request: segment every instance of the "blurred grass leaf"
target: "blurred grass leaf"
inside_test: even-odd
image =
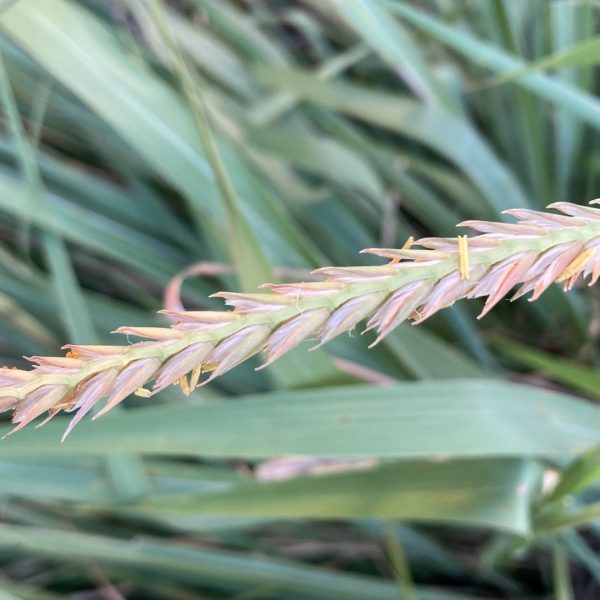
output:
[[[341,594],[348,599],[397,600],[397,585],[378,581],[371,578],[348,574],[338,574],[331,570],[299,565],[270,557],[248,557],[230,552],[198,549],[184,544],[140,538],[130,541],[95,535],[68,532],[48,529],[0,525],[0,548],[26,551],[53,560],[63,560],[80,563],[89,560],[117,568],[137,569],[149,577],[162,575],[174,580],[205,584],[212,583],[231,592],[259,588],[282,594],[287,598],[317,598],[321,600],[337,600]],[[417,588],[421,600],[474,600],[472,596]]]
[[[528,202],[517,181],[483,140],[478,133],[461,119],[433,106],[423,105],[399,95],[374,91],[364,87],[343,82],[324,82],[305,72],[262,67],[257,72],[270,85],[292,92],[299,97],[333,109],[416,140],[435,150],[452,163],[458,165],[471,180],[477,185],[492,207],[499,211],[513,206],[527,206]],[[455,143],[456,139],[462,140],[460,146]]]
[[[573,389],[600,400],[600,376],[594,369],[582,365],[575,361],[563,358],[529,347],[505,340],[494,342],[502,353],[526,367],[538,370],[549,376],[556,381],[568,386]]]
[[[600,37],[594,37],[582,41],[568,48],[558,51],[538,60],[531,62],[526,66],[494,77],[485,85],[499,85],[507,83],[539,71],[551,69],[558,69],[566,67],[596,65],[600,60]]]
[[[534,463],[526,461],[506,460],[457,461],[437,463],[425,462],[395,463],[338,474],[320,475],[279,482],[249,482],[221,492],[213,492],[150,503],[148,509],[151,516],[162,513],[199,514],[210,516],[291,518],[343,518],[372,517],[449,523],[496,528],[523,535],[529,532],[529,502],[536,493],[539,471]],[[142,504],[140,511],[145,515],[146,507]]]
[[[496,72],[513,71],[527,66],[525,61],[487,42],[482,41],[469,33],[452,27],[437,19],[415,10],[407,4],[391,2],[387,0],[380,0],[393,12],[422,31],[465,56],[470,61]],[[596,98],[561,80],[537,73],[529,75],[515,80],[515,84],[528,89],[542,98],[565,109],[596,128],[600,127],[600,103]]]
[[[565,394],[493,380],[439,380],[384,386],[363,385],[274,393],[246,398],[241,402],[219,402],[200,406],[188,404],[141,409],[82,424],[64,444],[56,445],[64,426],[55,419],[41,430],[27,430],[3,441],[2,457],[81,454],[94,455],[107,451],[132,451],[160,455],[198,455],[220,457],[271,458],[284,455],[301,455],[339,457],[391,457],[412,459],[430,456],[458,457],[513,456],[542,456],[550,459],[572,457],[600,442],[600,408]]]

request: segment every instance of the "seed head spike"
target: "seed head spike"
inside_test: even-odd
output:
[[[515,224],[468,220],[461,224],[479,231],[479,235],[409,240],[399,249],[369,249],[365,252],[391,261],[378,266],[328,267],[316,270],[322,281],[263,285],[264,294],[218,293],[233,310],[217,311],[161,311],[173,323],[168,327],[121,327],[116,331],[146,340],[122,346],[65,345],[66,357],[29,357],[34,364],[31,370],[0,368],[0,412],[13,410],[13,433],[42,415],[76,411],[63,437],[104,397],[109,399],[95,417],[105,414],[132,392],[146,398],[172,384],[178,385],[186,395],[260,351],[265,351],[268,365],[308,337],[317,337],[320,345],[367,319],[367,330],[375,329],[377,343],[407,318],[418,324],[443,308],[463,298],[487,297],[481,318],[517,285],[513,300],[529,292],[533,301],[554,282],[563,283],[565,291],[571,289],[580,276],[590,277],[590,285],[600,279],[600,208],[561,202],[550,205],[561,214],[521,209],[505,211],[516,219]],[[208,379],[201,383],[201,373],[213,371]]]

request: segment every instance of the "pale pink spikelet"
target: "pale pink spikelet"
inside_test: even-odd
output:
[[[384,300],[387,295],[383,292],[375,292],[363,296],[359,296],[344,303],[332,313],[325,323],[320,331],[321,342],[315,347],[319,347],[336,336],[343,332],[352,330],[358,323],[369,316]]]
[[[112,333],[117,333],[156,340],[178,339],[184,334],[173,327],[169,329],[156,327],[140,327],[122,326]]]
[[[518,282],[522,281],[535,259],[535,254],[527,252],[519,256],[509,258],[499,264],[492,267],[491,271],[487,277],[489,280],[489,287],[484,290],[479,290],[475,288],[471,295],[488,296],[487,300],[482,311],[478,317],[481,318],[487,314]]]
[[[25,426],[47,411],[52,411],[64,396],[69,393],[69,388],[64,385],[43,385],[28,396],[24,401],[17,404],[13,417],[13,423],[18,424],[11,431],[3,437],[11,435]]]
[[[0,413],[10,410],[14,409],[19,401],[18,398],[2,397],[0,400]]]
[[[433,283],[429,281],[423,282],[416,282],[402,288],[394,293],[377,311],[367,323],[367,330],[377,328],[378,335],[374,342],[369,345],[370,349],[376,345],[397,326],[408,318],[414,313],[431,291],[433,287]]]
[[[214,298],[221,298],[225,300],[225,304],[234,308],[235,312],[243,313],[274,312],[278,311],[289,305],[289,299],[281,296],[258,294],[245,294],[226,292],[220,292],[211,296]]]
[[[568,246],[544,271],[538,278],[533,288],[533,293],[529,301],[535,301],[552,283],[558,279],[567,267],[576,257],[582,251],[583,247],[579,241]]]
[[[453,238],[422,238],[418,241],[418,245],[427,248],[434,250],[442,251],[447,254],[456,254],[458,247],[458,237]],[[489,237],[480,236],[469,238],[469,248],[470,252],[474,252],[491,249],[499,245],[500,241]]]
[[[152,394],[158,392],[174,382],[178,381],[185,376],[197,366],[202,363],[212,349],[212,346],[206,342],[199,342],[184,349],[167,360],[154,375],[155,382],[152,390]]]
[[[75,415],[70,422],[62,437],[61,441],[64,441],[78,422],[100,401],[103,396],[107,395],[115,383],[118,373],[117,369],[113,368],[98,374],[93,377],[82,385],[78,391],[76,403],[65,412],[77,411]]]
[[[580,219],[575,220],[571,217],[564,215],[548,213],[543,213],[529,209],[510,209],[503,211],[503,214],[509,214],[519,219],[522,223],[536,225],[548,229],[556,229],[565,226],[572,226],[575,224],[582,225],[586,222]]]
[[[109,399],[105,405],[94,417],[94,419],[105,414],[124,399],[145,383],[157,370],[161,364],[159,360],[155,358],[147,358],[134,361],[129,364],[120,372],[111,388]]]
[[[587,269],[591,276],[587,286],[593,286],[597,282],[600,275],[600,249],[597,249],[594,255],[594,261],[589,265]]]
[[[0,382],[6,381],[7,385],[10,385],[14,383],[30,381],[35,379],[35,373],[32,371],[26,371],[14,368],[8,368],[4,367],[0,369]]]
[[[419,261],[426,261],[441,260],[449,258],[450,254],[449,253],[435,250],[411,249],[389,249],[369,248],[361,251],[360,254],[372,254],[384,258],[388,258],[392,260],[396,259],[401,260],[405,259]]]
[[[325,307],[312,310],[306,311],[284,323],[271,334],[265,343],[264,350],[267,356],[267,361],[256,370],[260,370],[269,365],[281,356],[299,344],[305,339],[320,329],[330,316],[329,311]]]
[[[67,357],[79,358],[85,361],[93,360],[110,356],[117,356],[127,354],[130,348],[126,346],[113,346],[109,345],[105,346],[89,345],[78,345],[70,344],[62,347],[67,350],[68,350]]]
[[[217,327],[233,321],[237,318],[237,314],[230,312],[202,311],[182,311],[162,310],[158,312],[167,316],[178,324],[191,324],[197,326],[202,325],[205,327]]]
[[[534,225],[514,224],[484,221],[472,220],[459,223],[459,227],[466,227],[482,233],[491,234],[497,234],[508,237],[517,236],[537,236],[545,233],[544,229],[540,226]]]
[[[36,364],[35,370],[42,366],[66,368],[69,369],[79,369],[86,363],[80,359],[64,357],[52,357],[32,356],[30,357],[23,357],[29,361]]]
[[[216,346],[206,360],[207,365],[206,370],[214,370],[206,383],[236,366],[260,350],[270,335],[271,331],[266,325],[253,325],[245,328],[226,339]]]
[[[559,210],[570,217],[580,217],[582,221],[587,220],[600,221],[600,212],[594,208],[566,202],[554,202],[547,207]],[[592,201],[591,204],[597,204],[597,201]]]
[[[481,233],[471,237],[409,239],[403,248],[369,248],[363,252],[390,261],[377,266],[325,267],[312,273],[323,280],[263,285],[265,293],[216,293],[234,310],[214,311],[162,310],[171,325],[167,327],[121,327],[116,332],[145,339],[132,344],[107,346],[68,345],[66,357],[29,357],[34,364],[31,370],[0,368],[0,412],[13,410],[14,432],[46,413],[51,418],[60,411],[75,412],[64,436],[105,397],[109,398],[94,418],[106,413],[132,393],[146,398],[175,383],[187,394],[262,350],[266,356],[265,367],[307,338],[317,338],[320,345],[367,319],[367,330],[377,330],[376,344],[408,318],[417,324],[460,299],[486,297],[482,317],[517,286],[513,300],[531,291],[534,300],[553,283],[561,283],[568,292],[582,276],[592,284],[600,278],[600,208],[561,202],[551,205],[562,214],[520,209],[505,211],[518,221],[514,223],[467,221],[463,222]],[[205,382],[200,382],[201,374],[212,372]]]
[[[397,274],[397,269],[393,267],[351,267],[347,268],[339,267],[328,267],[315,270],[315,272],[326,277],[330,278],[339,283],[351,284],[363,282],[368,279],[372,280],[376,279],[380,280],[392,277]]]
[[[428,318],[443,308],[450,306],[460,298],[467,296],[474,284],[472,280],[463,280],[458,270],[443,277],[435,284],[420,308],[418,309],[419,315],[418,321],[421,322]],[[481,270],[478,265],[477,270]]]
[[[307,294],[313,296],[317,295],[322,296],[331,296],[339,293],[344,287],[343,283],[338,283],[331,281],[323,282],[309,282],[297,283],[275,284],[263,284],[261,288],[270,290],[276,294],[280,294],[291,298],[302,297]]]

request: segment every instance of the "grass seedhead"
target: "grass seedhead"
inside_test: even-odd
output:
[[[460,299],[487,297],[481,318],[516,286],[520,286],[513,299],[532,291],[531,300],[535,300],[554,282],[562,283],[565,290],[570,290],[580,276],[590,276],[593,284],[600,275],[600,209],[562,202],[551,205],[563,214],[518,209],[507,211],[518,219],[515,224],[468,220],[460,225],[474,228],[479,235],[413,240],[402,249],[370,249],[363,251],[390,260],[386,265],[359,267],[327,267],[315,271],[324,281],[265,285],[265,293],[247,294],[224,292],[217,294],[233,311],[164,311],[175,323],[170,327],[121,327],[115,332],[146,339],[128,346],[67,346],[66,357],[29,357],[34,364],[33,370],[0,369],[0,411],[13,410],[15,432],[48,411],[50,418],[61,411],[76,412],[64,435],[105,396],[109,399],[93,418],[103,416],[132,393],[147,398],[171,384],[178,384],[186,395],[261,351],[266,353],[266,367],[308,337],[318,337],[318,347],[367,319],[367,328],[377,331],[376,343],[406,319],[421,322]],[[201,374],[211,372],[203,382]],[[151,390],[144,386],[153,381]]]

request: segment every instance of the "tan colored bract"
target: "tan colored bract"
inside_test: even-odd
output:
[[[590,286],[600,277],[600,209],[562,202],[549,205],[563,214],[517,209],[505,211],[518,219],[514,224],[470,220],[461,224],[480,233],[473,237],[411,239],[402,249],[368,249],[363,251],[391,260],[387,264],[375,266],[319,268],[316,272],[324,281],[265,285],[267,292],[260,294],[217,293],[233,311],[164,311],[175,323],[168,328],[120,327],[117,332],[149,339],[126,346],[69,346],[66,357],[29,357],[35,365],[32,370],[0,369],[0,411],[13,410],[14,433],[46,412],[50,418],[61,411],[76,413],[63,437],[104,397],[109,399],[94,418],[103,415],[133,392],[147,398],[175,382],[187,394],[262,350],[266,355],[266,366],[308,337],[319,338],[319,346],[367,319],[367,329],[377,330],[376,343],[407,318],[419,323],[459,299],[487,297],[482,317],[516,285],[520,285],[513,299],[532,291],[531,300],[535,300],[554,282],[561,282],[568,291],[579,277],[591,275]],[[202,373],[211,375],[200,383]]]

